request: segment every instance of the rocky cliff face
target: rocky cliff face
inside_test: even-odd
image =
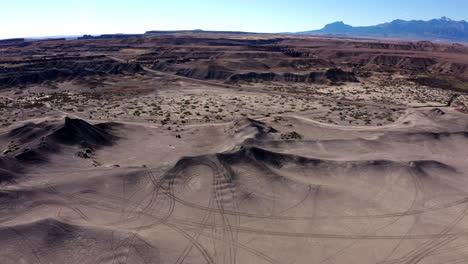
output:
[[[259,73],[253,72],[242,74],[234,74],[229,78],[229,82],[237,82],[241,81],[252,82],[275,81],[282,82],[296,82],[315,83],[319,83],[323,84],[327,83],[350,82],[358,82],[358,81],[353,72],[346,72],[340,69],[333,68],[322,72],[311,72],[307,74],[303,74],[287,73],[280,74],[271,72],[267,73]]]
[[[4,88],[16,86],[22,86],[32,84],[39,84],[46,81],[57,81],[72,80],[81,77],[96,75],[104,75],[115,74],[134,73],[144,71],[138,64],[126,63],[122,63],[109,59],[104,56],[88,56],[86,57],[59,57],[46,59],[15,61],[0,61],[0,88]]]

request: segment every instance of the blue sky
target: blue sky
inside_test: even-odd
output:
[[[468,20],[468,0],[462,0],[271,0],[129,0],[0,0],[0,38],[111,33],[142,33],[148,30],[202,29],[209,30],[234,30],[264,32],[286,32],[318,29],[331,22],[340,21],[356,26],[372,25],[398,19],[428,19],[446,16],[456,20]]]

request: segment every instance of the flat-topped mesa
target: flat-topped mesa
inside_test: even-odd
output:
[[[79,40],[96,39],[120,39],[131,38],[140,37],[144,35],[142,34],[104,34],[102,35],[96,35],[98,36],[92,35],[84,35],[81,37],[76,38]]]
[[[221,34],[259,34],[257,33],[252,32],[234,31],[207,31],[199,29],[194,29],[196,30],[153,30],[145,32],[145,34],[167,34],[186,33],[202,33]]]
[[[26,40],[23,38],[13,38],[11,39],[2,39],[0,40],[0,44],[7,44],[19,42],[23,42]]]

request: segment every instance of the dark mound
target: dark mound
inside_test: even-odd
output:
[[[30,123],[11,131],[6,135],[12,142],[3,154],[9,156],[14,156],[17,161],[40,162],[47,161],[47,154],[50,153],[58,152],[62,149],[61,145],[76,145],[80,147],[85,148],[90,152],[94,149],[112,145],[118,137],[110,133],[117,124],[105,124],[92,125],[80,119],[73,119],[66,117],[63,124],[54,124],[46,122],[36,124]]]
[[[79,144],[85,147],[93,146],[91,147],[107,146],[112,145],[112,143],[116,138],[101,127],[92,125],[82,120],[78,119],[73,119],[66,117],[64,125],[59,128],[53,132],[50,136],[55,141],[62,144],[74,145]]]

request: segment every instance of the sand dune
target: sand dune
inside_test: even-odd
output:
[[[463,153],[467,144],[465,131],[442,131],[435,125],[433,131],[427,129],[426,121],[420,119],[423,129],[416,123],[406,132],[402,132],[403,125],[378,129],[363,129],[352,139],[313,140],[300,138],[281,140],[285,127],[272,118],[263,120],[243,119],[224,125],[222,129],[231,142],[212,142],[224,151],[184,157],[182,152],[167,166],[156,160],[144,167],[74,167],[74,161],[83,160],[67,148],[93,148],[93,160],[103,159],[121,144],[128,144],[124,138],[137,136],[142,127],[111,124],[90,124],[82,120],[67,118],[63,121],[27,124],[12,130],[3,136],[3,141],[14,140],[21,151],[27,147],[41,154],[57,151],[68,157],[69,164],[56,164],[54,158],[42,161],[57,170],[51,175],[44,175],[44,170],[37,170],[14,152],[2,158],[14,160],[24,168],[23,172],[12,169],[10,162],[3,162],[0,196],[0,235],[5,244],[0,251],[2,263],[180,263],[288,263],[288,259],[298,263],[322,262],[347,263],[358,255],[361,263],[440,263],[455,256],[464,258],[466,242],[465,221],[468,182],[464,176],[468,170]],[[446,113],[443,120],[458,121],[451,129],[465,128],[465,120],[456,114]],[[431,119],[430,110],[421,109],[419,114]],[[140,140],[141,148],[155,139],[149,138]],[[54,148],[40,148],[41,138]],[[311,129],[330,129],[309,123]],[[437,146],[437,153],[430,153],[431,145]],[[314,136],[302,132],[303,137]],[[379,253],[367,254],[371,250]]]

